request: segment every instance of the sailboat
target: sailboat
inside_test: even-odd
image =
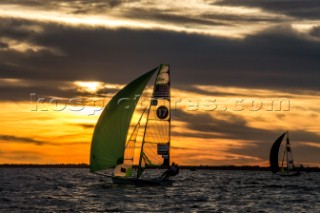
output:
[[[161,168],[169,166],[170,158],[171,107],[170,102],[170,66],[166,64],[161,65],[144,74],[131,82],[118,92],[109,102],[102,112],[95,127],[92,139],[90,157],[90,172],[99,173],[109,168],[114,168],[114,172],[111,176],[113,183],[120,184],[156,185],[171,184],[173,180],[163,180],[159,178],[153,178],[149,179],[141,178],[147,167],[156,167]],[[149,106],[142,112],[138,121],[134,127],[131,134],[129,135],[130,126],[132,118],[136,110],[136,106],[144,90],[151,78],[156,72],[157,74]],[[144,130],[138,159],[134,154],[138,137],[140,129]],[[139,160],[138,168],[135,175],[133,171],[133,164],[135,159]],[[144,125],[141,124],[144,119]]]
[[[301,165],[299,169],[295,168],[289,137],[289,133],[288,131],[284,133],[278,138],[276,140],[273,144],[270,151],[270,167],[273,174],[278,174],[281,176],[298,176],[302,173],[300,172],[302,165]],[[280,168],[278,158],[279,152],[279,150],[282,142],[285,137],[286,137],[286,143],[282,158],[281,166]]]

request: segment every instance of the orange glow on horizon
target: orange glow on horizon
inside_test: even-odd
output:
[[[190,127],[196,119],[205,117],[225,124],[233,123],[238,120],[244,123],[249,128],[280,132],[287,129],[291,131],[293,140],[295,131],[304,130],[318,135],[319,125],[320,100],[309,94],[296,94],[282,93],[282,97],[290,97],[290,111],[251,111],[247,107],[243,111],[221,110],[206,111],[202,110],[188,110],[186,103],[181,103],[173,112],[172,123],[171,160],[182,165],[266,165],[269,150],[261,150],[263,158],[258,155],[236,153],[237,151],[257,146],[254,141],[232,138],[228,135],[234,131],[228,128],[225,133],[213,131],[197,130]],[[101,111],[96,111],[93,115],[94,106],[87,106],[83,111],[72,111],[67,108],[60,111],[55,111],[54,105],[46,104],[47,111],[41,111],[42,107],[35,111],[35,103],[25,102],[1,102],[3,114],[1,118],[2,128],[0,140],[1,146],[0,163],[33,163],[37,164],[68,163],[89,163],[90,144],[94,126]],[[245,98],[250,90],[244,88],[240,90],[236,89],[224,88],[230,92],[229,98]],[[202,94],[173,89],[173,97],[187,97],[202,98]],[[275,91],[263,90],[260,94],[261,98],[277,97]],[[298,142],[301,145],[318,148],[318,144],[307,139]],[[186,120],[176,119],[175,113],[185,113]],[[305,165],[320,165],[320,162],[304,162]],[[137,120],[140,116],[136,114],[132,120]],[[137,158],[139,146],[139,142],[135,152]],[[266,139],[271,144],[275,138]],[[143,131],[139,131],[140,138]],[[220,87],[214,89],[224,89]]]

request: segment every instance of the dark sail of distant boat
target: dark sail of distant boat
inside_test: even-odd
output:
[[[300,170],[302,166],[298,169],[296,169],[294,164],[292,152],[289,139],[288,132],[284,132],[279,138],[278,137],[271,147],[269,161],[270,159],[270,167],[273,174],[277,174],[278,173],[282,176],[296,176],[301,175]],[[286,145],[282,158],[281,168],[279,165],[279,158],[278,160],[280,146],[285,136],[286,136]]]
[[[273,144],[270,153],[270,164],[271,170],[273,174],[277,173],[279,170],[278,155],[280,146],[284,137],[286,134],[286,132],[285,131]]]
[[[170,96],[170,69],[169,65],[160,65],[160,66],[148,72],[130,83],[117,93],[110,101],[101,114],[94,130],[91,146],[90,163],[90,171],[95,173],[110,168],[115,168],[112,177],[113,183],[138,184],[149,184],[153,185],[171,183],[171,180],[149,179],[142,179],[141,176],[147,166],[169,166],[170,134],[171,125]],[[129,138],[128,136],[129,128],[138,101],[150,79],[157,71],[157,76],[150,105],[140,116],[139,120]],[[134,159],[134,151],[139,129],[144,116],[146,117],[139,159],[139,164],[137,174],[134,178],[132,170]]]

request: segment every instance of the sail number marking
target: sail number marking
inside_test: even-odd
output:
[[[159,108],[158,106],[156,113],[157,113],[157,117],[160,119],[166,119],[168,117],[169,113],[169,112],[168,108],[164,106],[160,106]]]

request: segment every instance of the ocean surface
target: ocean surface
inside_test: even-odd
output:
[[[264,171],[235,171],[201,170],[191,171],[183,168],[179,175],[174,177],[175,181],[172,186],[138,186],[127,185],[121,186],[113,185],[110,179],[89,173],[88,169],[70,168],[0,168],[0,212],[269,212],[320,212],[320,173],[307,173],[299,177],[281,178]],[[160,175],[162,170],[151,170],[149,174]]]

